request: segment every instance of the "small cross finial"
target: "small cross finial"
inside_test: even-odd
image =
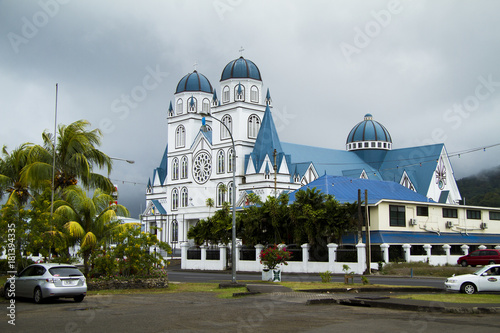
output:
[[[242,56],[242,54],[245,49],[242,47],[241,47],[239,51],[240,53],[241,58]]]
[[[197,66],[198,64],[196,60],[194,64],[193,63],[194,71],[198,70],[197,69]]]

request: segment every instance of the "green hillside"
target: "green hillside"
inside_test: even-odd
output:
[[[464,178],[456,181],[461,194],[465,201],[465,205],[472,205],[492,207],[500,207],[500,166],[497,167],[480,173],[480,174]]]

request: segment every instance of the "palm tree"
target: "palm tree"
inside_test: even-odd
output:
[[[214,200],[211,198],[207,198],[205,202],[206,205],[209,209],[209,216],[210,218],[210,214],[211,208],[213,208],[215,204],[214,205]]]
[[[109,205],[113,200],[111,196],[99,189],[95,190],[92,198],[88,197],[85,191],[80,186],[68,186],[64,191],[63,195],[65,199],[64,201],[60,200],[54,203],[55,209],[54,213],[57,217],[67,221],[63,227],[72,241],[80,245],[80,249],[84,262],[84,273],[88,276],[89,268],[89,259],[92,251],[111,239],[114,233],[125,229],[125,225],[119,223],[116,215],[129,216],[128,210],[123,205]]]
[[[64,189],[69,186],[76,185],[79,180],[84,188],[100,188],[107,193],[113,191],[113,185],[109,178],[94,172],[95,167],[100,169],[105,168],[109,174],[112,168],[112,159],[97,148],[101,143],[102,132],[98,129],[90,130],[85,129],[91,124],[85,120],[80,120],[68,125],[59,125],[58,130],[58,137],[55,155],[55,174],[54,189]],[[44,142],[43,146],[37,145],[31,146],[29,150],[29,163],[23,171],[22,178],[23,181],[37,187],[41,186],[44,182],[51,181],[52,177],[54,144],[53,135],[47,131],[43,131],[42,137]]]
[[[11,204],[16,203],[23,207],[28,201],[30,195],[27,183],[22,181],[21,176],[22,169],[27,165],[27,157],[30,144],[27,143],[20,146],[9,153],[5,145],[2,149],[2,156],[0,159],[0,198],[1,200],[5,192],[10,193],[6,204]]]

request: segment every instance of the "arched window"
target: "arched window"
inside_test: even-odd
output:
[[[234,204],[233,203],[233,190],[234,192],[233,186],[233,182],[229,182],[227,186],[228,192],[228,200],[230,205]]]
[[[217,206],[222,206],[225,201],[226,201],[225,198],[227,190],[227,187],[223,183],[219,183],[217,187]]]
[[[234,163],[233,158],[234,153],[232,147],[228,152],[228,166],[227,171],[229,172],[233,172]]]
[[[179,195],[177,187],[172,190],[172,210],[177,210],[179,206]]]
[[[257,87],[256,86],[252,86],[251,89],[251,102],[259,103],[259,91]]]
[[[197,101],[194,97],[190,97],[188,100],[188,111],[191,112],[196,112],[197,108]]]
[[[188,205],[188,191],[187,187],[183,187],[181,191],[181,207],[187,207]]]
[[[176,148],[181,148],[185,147],[185,130],[184,126],[181,125],[177,127],[175,135],[175,144]]]
[[[183,103],[182,99],[178,99],[176,106],[176,114],[178,114],[178,115],[183,113]]]
[[[248,119],[248,137],[251,138],[256,138],[258,134],[260,128],[261,122],[260,118],[256,115],[251,115]]]
[[[223,150],[219,150],[219,151],[217,155],[217,173],[224,173],[225,169],[225,154]]]
[[[177,220],[173,220],[171,226],[172,233],[171,242],[178,242],[178,224]]]
[[[230,100],[230,90],[228,86],[225,86],[223,89],[223,103],[228,103]]]
[[[180,178],[183,179],[187,178],[188,176],[188,158],[185,156],[183,156],[181,160],[181,167]]]
[[[234,94],[236,102],[237,101],[244,101],[245,97],[245,90],[244,86],[239,83],[240,84],[236,85],[234,89],[235,89]]]
[[[179,160],[176,158],[175,157],[172,161],[172,180],[176,180],[179,179]]]
[[[208,115],[210,107],[210,103],[209,99],[204,98],[206,99],[203,100],[202,107],[202,111],[203,113],[207,113]]]
[[[230,138],[230,132],[232,132],[232,120],[230,116],[228,115],[227,115],[222,118],[222,123],[227,126],[223,126],[222,124],[221,129],[221,140]],[[229,128],[229,132],[228,130]]]

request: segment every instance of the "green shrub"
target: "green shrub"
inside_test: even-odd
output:
[[[332,276],[332,272],[328,271],[325,271],[327,272],[319,273],[319,274],[323,283],[329,283],[331,280]]]

